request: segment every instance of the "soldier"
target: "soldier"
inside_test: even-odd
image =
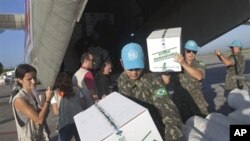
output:
[[[197,60],[196,58],[196,54],[198,50],[198,46],[196,42],[192,40],[190,40],[186,42],[184,56],[179,54],[175,57],[175,61],[179,63],[182,67],[182,71],[177,73],[171,73],[170,76],[170,82],[174,84],[174,90],[173,99],[181,115],[183,122],[184,122],[190,117],[196,115],[203,117],[205,117],[208,113],[208,109],[207,111],[208,104],[205,99],[201,90],[202,86],[202,81],[205,77],[205,64],[202,62]]]
[[[164,135],[162,135],[165,140],[181,140],[182,136],[181,128],[182,124],[180,116],[177,109],[175,105],[172,101],[164,86],[163,82],[159,79],[155,79],[155,75],[151,73],[144,73],[144,54],[142,49],[140,45],[136,43],[129,43],[122,48],[121,55],[121,62],[125,71],[119,76],[118,81],[118,90],[120,93],[137,100],[138,101],[152,105],[158,109],[164,125],[165,133],[163,132]],[[155,114],[150,115],[154,118]]]
[[[231,50],[231,55],[227,57],[220,52],[220,50],[215,50],[215,53],[222,63],[226,65],[227,69],[226,70],[225,87],[226,90],[230,91],[236,88],[242,89],[243,88],[243,84],[242,80],[237,80],[233,79],[233,76],[238,75],[242,75],[245,69],[245,61],[244,56],[241,52],[241,50],[243,47],[242,43],[240,41],[236,40],[229,45],[229,46]]]

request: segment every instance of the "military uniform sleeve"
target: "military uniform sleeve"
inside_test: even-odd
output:
[[[204,62],[200,61],[199,60],[197,67],[198,65],[197,69],[201,71],[203,75],[203,79],[205,79],[205,74],[206,66]]]
[[[152,86],[152,93],[154,94],[153,97],[153,104],[160,110],[162,117],[163,122],[165,125],[165,140],[171,141],[174,140],[181,140],[183,135],[181,131],[182,123],[181,118],[177,109],[177,108],[171,99],[164,86],[160,81],[159,81],[156,80],[151,82]]]
[[[235,63],[234,55],[229,55],[228,58],[229,59],[233,62],[234,65]]]
[[[128,91],[127,90],[124,86],[125,86],[126,81],[124,73],[123,73],[118,77],[117,81],[118,85],[118,92],[125,95],[128,95]]]

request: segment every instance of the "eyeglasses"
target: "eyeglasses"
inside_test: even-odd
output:
[[[197,51],[193,51],[193,50],[186,49],[187,54],[188,53],[192,53],[191,52],[194,54],[197,54]]]
[[[143,70],[141,68],[138,68],[134,69],[128,69],[128,71],[138,71]]]

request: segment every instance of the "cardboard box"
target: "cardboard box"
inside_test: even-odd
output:
[[[113,92],[98,102],[98,105],[93,105],[89,108],[82,112],[74,116],[74,118],[81,140],[86,141],[146,141],[154,141],[152,140],[163,141],[147,109],[127,98],[116,92]]]
[[[147,47],[149,62],[149,66],[151,71],[154,72],[177,72],[181,71],[181,65],[178,63],[174,61],[174,56],[177,54],[181,54],[181,29],[179,26],[178,28],[160,29],[162,30],[153,31],[147,38]]]

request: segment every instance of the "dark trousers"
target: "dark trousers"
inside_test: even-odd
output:
[[[74,124],[70,124],[66,126],[59,130],[59,140],[62,141],[71,141],[71,140],[74,135],[75,141],[80,141],[80,139],[79,135],[77,131],[76,125],[73,123]]]

